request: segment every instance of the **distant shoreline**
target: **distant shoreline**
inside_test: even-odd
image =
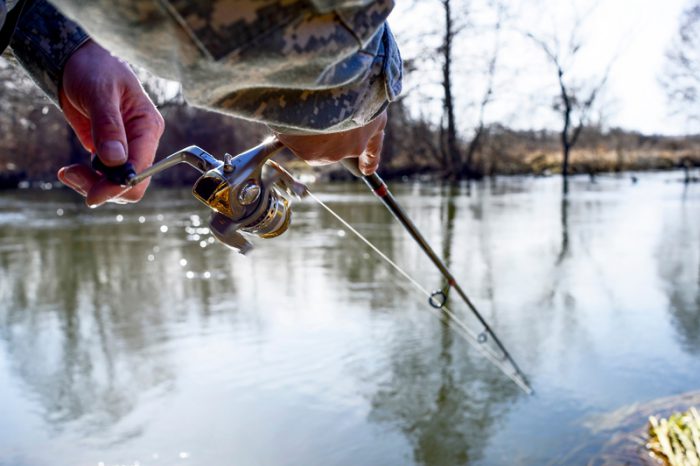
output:
[[[700,167],[690,171],[686,177],[686,170],[677,166],[665,166],[661,165],[642,169],[633,169],[618,171],[600,171],[592,174],[587,172],[570,173],[570,180],[575,181],[585,177],[594,180],[598,177],[628,177],[633,181],[637,181],[637,176],[645,174],[664,173],[677,173],[677,182],[695,183],[700,182]],[[345,170],[332,167],[313,168],[308,166],[301,169],[295,162],[290,168],[293,173],[307,177],[312,175],[314,182],[329,183],[349,183],[357,180]],[[387,181],[394,183],[420,183],[446,185],[451,183],[441,178],[436,174],[428,172],[407,174],[385,173],[380,169],[379,174]],[[66,188],[57,180],[37,179],[31,180],[25,179],[11,186],[0,186],[0,192],[7,192],[17,190],[37,190],[46,191]],[[455,183],[460,184],[469,182],[478,184],[485,181],[500,178],[530,178],[534,180],[541,179],[560,178],[560,173],[553,170],[536,173],[497,173],[478,180],[461,180]],[[151,185],[151,189],[177,189],[190,187],[192,183],[181,180],[175,182],[155,179]]]

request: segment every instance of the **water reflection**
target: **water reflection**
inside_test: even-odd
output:
[[[557,257],[557,265],[561,265],[561,264],[569,253],[569,224],[568,220],[569,200],[567,195],[562,194],[561,207],[561,247],[559,253]]]
[[[39,222],[4,223],[0,232],[2,244],[16,246],[0,253],[0,298],[4,304],[0,313],[0,333],[12,360],[12,366],[42,406],[42,415],[49,426],[59,430],[78,420],[86,436],[96,433],[118,422],[136,407],[140,398],[164,393],[171,389],[175,379],[176,368],[166,352],[157,349],[158,345],[170,337],[163,333],[166,321],[185,317],[182,307],[175,304],[185,299],[188,289],[196,286],[200,312],[207,314],[210,295],[231,292],[230,285],[223,287],[218,281],[189,283],[177,262],[183,254],[181,250],[161,245],[162,251],[156,252],[160,243],[154,224],[104,222],[106,215],[99,214],[91,221],[70,214],[60,220],[48,217]],[[146,262],[149,255],[159,257],[153,262]],[[160,292],[167,282],[168,293]],[[139,435],[137,430],[127,435]],[[80,208],[72,205],[71,212]]]
[[[659,273],[669,300],[669,311],[672,317],[672,321],[686,349],[697,355],[700,351],[700,246],[697,240],[700,234],[700,224],[698,220],[697,209],[695,205],[687,199],[689,195],[687,183],[684,187],[683,202],[670,208],[677,212],[667,214],[664,220],[664,241],[659,242],[657,254],[665,260],[659,261]]]
[[[542,179],[487,180],[467,186],[404,185],[391,188],[429,241],[439,252],[536,387],[537,397],[527,397],[452,331],[448,315],[439,320],[428,314],[426,300],[311,200],[296,205],[292,228],[282,239],[260,242],[249,258],[231,254],[209,242],[204,214],[186,191],[155,191],[139,205],[86,211],[69,193],[5,193],[0,200],[0,409],[12,425],[0,424],[0,463],[35,465],[59,457],[71,464],[121,463],[176,464],[180,452],[188,452],[187,464],[222,464],[235,457],[239,464],[415,464],[436,465],[493,464],[543,464],[588,436],[580,426],[585,416],[636,401],[688,390],[698,384],[700,339],[700,246],[697,190],[667,183],[659,175],[649,175],[634,184],[601,176],[595,186],[573,180],[569,197],[562,200],[560,185]],[[442,288],[444,280],[396,222],[361,185],[317,186],[319,196],[429,289]],[[450,303],[459,316],[468,315],[454,295]]]
[[[455,342],[453,333],[446,322],[441,326],[440,335],[426,335],[426,339],[435,338],[439,343],[439,347],[429,343],[402,346],[398,345],[394,348],[388,373],[388,380],[384,381],[371,399],[370,421],[395,425],[406,435],[412,445],[414,459],[418,464],[435,465],[456,465],[469,464],[482,458],[485,445],[509,407],[509,403],[519,395],[517,388],[496,370],[468,356],[463,345]],[[478,380],[474,377],[475,373],[481,374]]]
[[[483,449],[499,419],[507,411],[509,402],[519,395],[517,387],[508,381],[494,368],[469,354],[466,343],[458,338],[452,329],[450,316],[443,311],[436,335],[432,331],[407,345],[403,338],[391,347],[390,366],[383,376],[388,378],[379,385],[377,392],[371,398],[372,410],[369,417],[371,421],[395,425],[406,435],[412,445],[414,462],[427,465],[460,465],[469,464],[482,458]],[[443,229],[442,254],[446,265],[450,268],[453,246],[458,186],[451,184],[444,187],[441,213]],[[473,219],[481,221],[482,203],[472,207]],[[480,373],[479,381],[474,378],[474,373]],[[472,194],[468,185],[467,196]]]

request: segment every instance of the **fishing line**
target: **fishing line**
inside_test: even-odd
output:
[[[504,363],[509,362],[505,354],[498,354],[483,344],[481,336],[483,332],[475,332],[451,310],[443,303],[438,307],[429,307],[430,312],[441,320],[443,316],[438,312],[439,308],[447,315],[456,326],[452,326],[453,330],[475,348],[526,393],[531,395],[532,389],[520,379],[519,373],[515,368],[513,373],[504,367]],[[430,300],[434,294],[430,292],[417,281],[350,224],[314,194],[307,189],[307,194],[327,211],[358,238],[363,242],[388,264],[405,278],[410,283]]]

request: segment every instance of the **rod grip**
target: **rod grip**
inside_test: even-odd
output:
[[[341,160],[341,164],[353,175],[359,178],[363,178],[364,176],[359,169],[359,158],[345,158]]]
[[[127,162],[122,165],[114,167],[108,167],[95,155],[92,159],[91,165],[93,170],[99,172],[107,178],[111,182],[123,186],[128,186],[129,181],[136,176],[135,168],[131,162]]]
[[[365,175],[360,172],[358,164],[359,160],[358,158],[347,158],[340,161],[348,171],[365,182],[370,189],[381,197],[387,192],[387,188],[383,180],[376,172],[370,175]]]

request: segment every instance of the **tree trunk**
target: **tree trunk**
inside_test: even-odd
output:
[[[559,81],[563,107],[562,110],[564,122],[561,134],[562,152],[562,166],[561,170],[562,178],[562,187],[564,195],[568,193],[569,156],[572,145],[570,133],[572,106],[570,98],[563,80],[563,71],[560,66],[558,70]]]
[[[563,183],[562,188],[564,194],[567,194],[569,190],[568,187],[569,158],[570,152],[570,146],[567,142],[563,142],[563,149],[562,172],[562,179]]]
[[[483,169],[480,173],[474,166],[474,156],[481,146],[481,142],[485,132],[483,121],[477,129],[467,149],[467,151],[464,166],[464,175],[471,180],[477,180],[483,178]]]
[[[442,0],[445,14],[445,32],[443,46],[443,80],[442,84],[444,93],[444,110],[447,121],[446,134],[446,153],[444,159],[448,161],[446,177],[451,180],[457,180],[462,171],[461,158],[457,141],[456,126],[454,111],[454,99],[452,93],[451,71],[452,57],[453,21],[451,9],[451,0]]]

